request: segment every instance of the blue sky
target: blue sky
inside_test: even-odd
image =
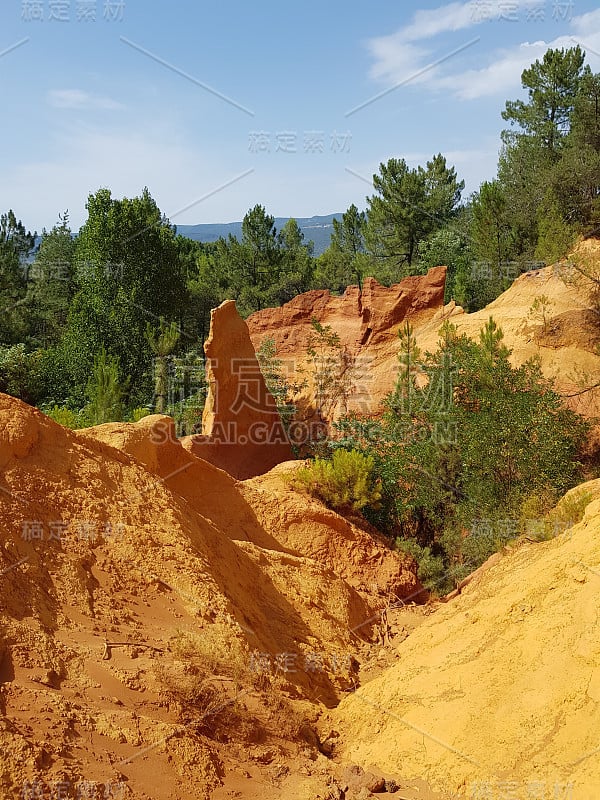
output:
[[[584,45],[593,71],[600,71],[600,11],[590,0],[473,0],[449,3],[336,0],[306,0],[301,4],[163,0],[3,0],[0,33],[0,78],[3,88],[2,147],[0,151],[0,211],[11,207],[30,229],[50,228],[66,208],[76,229],[84,222],[86,196],[105,185],[117,196],[135,196],[147,185],[160,206],[175,224],[235,221],[257,202],[276,216],[308,216],[345,210],[353,202],[362,208],[380,162],[399,156],[416,166],[441,150],[467,183],[467,193],[494,176],[505,100],[522,96],[520,73],[550,46]]]

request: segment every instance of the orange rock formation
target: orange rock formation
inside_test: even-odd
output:
[[[414,326],[422,325],[443,308],[446,267],[435,267],[424,276],[409,277],[387,289],[372,278],[365,279],[362,289],[351,285],[341,297],[332,296],[328,290],[316,290],[300,295],[281,307],[262,310],[251,315],[247,321],[253,345],[257,349],[265,338],[272,337],[276,345],[278,358],[282,359],[289,374],[296,377],[307,368],[307,351],[311,335],[314,331],[310,320],[315,319],[338,334],[341,343],[356,363],[355,389],[347,405],[348,410],[370,411],[375,409],[394,385],[397,368],[395,357],[397,350],[397,332],[406,319]],[[305,394],[310,398],[311,386]]]
[[[436,351],[441,324],[448,318],[462,332],[475,339],[491,315],[504,331],[504,343],[513,350],[512,361],[516,366],[533,357],[539,358],[544,374],[555,382],[557,389],[573,409],[591,418],[600,414],[600,390],[579,394],[582,387],[594,385],[600,370],[598,312],[588,281],[582,279],[566,262],[524,273],[503,294],[482,310],[469,314],[454,302],[443,305],[445,267],[432,268],[426,276],[408,278],[386,290],[371,279],[366,279],[362,291],[350,286],[342,297],[332,297],[328,291],[313,291],[299,296],[282,307],[255,312],[247,320],[253,344],[257,348],[266,337],[272,337],[292,379],[307,372],[307,348],[314,318],[338,334],[342,345],[356,358],[356,376],[354,388],[344,408],[338,407],[335,414],[351,411],[378,413],[383,399],[394,387],[398,372],[398,330],[406,319],[411,323],[421,352]],[[600,261],[600,242],[590,240],[579,245],[572,257],[592,262],[586,269],[596,272]],[[530,309],[539,295],[548,299],[548,312],[545,326]],[[314,392],[310,385],[302,395],[307,405],[314,401]]]
[[[234,301],[226,301],[212,311],[210,332],[204,347],[207,358],[206,366],[209,389],[203,416],[202,434],[182,438],[182,445],[191,452],[225,470],[235,478],[243,480],[266,472],[278,463],[292,458],[291,447],[280,419],[275,400],[267,388],[258,363],[246,324],[238,314]]]
[[[314,290],[298,296],[281,307],[262,310],[251,315],[247,321],[253,343],[257,344],[266,336],[273,336],[279,353],[284,356],[302,354],[312,330],[311,321],[314,317],[324,325],[330,325],[344,343],[355,353],[362,348],[371,347],[395,336],[398,326],[406,319],[410,319],[412,324],[417,324],[431,318],[443,305],[446,267],[438,267],[429,270],[426,276],[412,276],[389,288],[384,287],[371,277],[365,279],[362,289],[351,285],[341,297],[334,296],[327,290]]]

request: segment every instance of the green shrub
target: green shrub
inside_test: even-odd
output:
[[[148,408],[144,407],[139,407],[133,409],[130,413],[131,422],[135,423],[138,422],[145,417],[149,416],[152,412]]]
[[[572,527],[583,519],[586,507],[594,498],[593,493],[587,489],[582,489],[568,492],[558,503],[548,516],[556,531],[557,530],[565,530]]]
[[[490,318],[476,343],[450,325],[441,326],[438,351],[425,354],[421,365],[415,357],[415,343],[408,329],[401,339],[399,386],[384,400],[385,414],[377,421],[351,415],[334,425],[345,448],[359,451],[374,460],[376,473],[381,479],[381,511],[365,508],[365,517],[393,540],[414,540],[424,551],[417,554],[424,560],[440,556],[452,577],[473,571],[491,555],[525,532],[531,538],[549,538],[565,528],[558,519],[547,515],[558,497],[581,480],[582,466],[579,461],[590,427],[588,422],[564,406],[542,373],[538,358],[513,368],[499,327]],[[406,365],[411,361],[429,379],[421,387]],[[577,519],[577,508],[562,512],[566,520]],[[567,500],[577,507],[586,503]]]
[[[291,482],[295,488],[303,488],[333,509],[344,511],[359,511],[368,506],[377,507],[381,499],[380,482],[374,475],[374,459],[358,452],[339,449],[334,452],[331,459],[318,458],[310,465],[301,469],[292,477]]]
[[[549,489],[540,489],[527,495],[520,505],[519,530],[529,538],[538,541],[544,541],[553,537],[553,531],[549,519],[549,515],[556,502],[556,494]]]
[[[289,432],[290,425],[297,410],[290,398],[303,386],[299,384],[290,385],[285,375],[283,361],[277,357],[275,341],[273,337],[263,339],[256,353],[257,359],[268,390],[274,398],[285,430]]]
[[[208,389],[203,355],[197,349],[193,349],[172,359],[169,381],[169,402],[164,413],[173,417],[178,437],[195,434],[201,432],[203,411]]]
[[[520,529],[528,538],[537,541],[546,541],[562,533],[581,521],[587,506],[593,498],[593,494],[587,489],[575,490],[569,492],[555,505],[553,501],[552,493],[534,493],[526,498],[521,508]]]
[[[28,403],[35,403],[43,394],[43,351],[27,352],[24,344],[20,343],[12,346],[0,346],[0,391],[21,399]]]
[[[467,576],[494,554],[499,551],[512,539],[516,538],[517,529],[510,526],[509,530],[503,530],[502,521],[491,519],[480,528],[475,523],[468,534],[463,539],[460,545],[460,560],[464,569],[460,575],[459,580]]]
[[[443,555],[434,555],[430,546],[421,546],[415,539],[402,539],[398,538],[395,542],[396,549],[414,558],[418,566],[418,578],[426,589],[437,594],[441,594],[454,588],[452,577],[444,563]]]
[[[554,506],[556,502],[556,496],[554,492],[549,489],[542,488],[527,495],[521,504],[521,520],[539,519],[546,516]]]
[[[103,347],[95,358],[92,374],[88,380],[87,391],[89,402],[86,407],[88,414],[93,425],[98,425],[110,422],[122,421],[124,413],[124,396],[129,382],[121,383],[119,375],[119,359],[109,354]]]
[[[200,433],[202,428],[202,416],[206,398],[203,393],[197,393],[168,406],[166,413],[173,417],[175,423],[176,431],[178,437]]]
[[[63,427],[75,430],[87,427],[90,423],[83,410],[77,411],[64,407],[60,407],[55,405],[51,407],[43,407],[40,409],[44,414]]]

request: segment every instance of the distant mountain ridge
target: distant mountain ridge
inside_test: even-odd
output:
[[[330,238],[333,231],[333,219],[341,220],[342,213],[320,216],[315,216],[308,218],[295,218],[305,238],[305,242],[314,241],[314,256],[319,255],[326,250],[330,243]],[[243,222],[189,225],[177,225],[177,233],[194,240],[207,243],[216,241],[221,237],[227,238],[229,234],[241,240]],[[275,218],[275,227],[279,233],[289,218]]]

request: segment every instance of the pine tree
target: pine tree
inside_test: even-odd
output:
[[[379,269],[388,283],[413,273],[418,255],[418,243],[449,220],[458,205],[465,181],[459,181],[454,168],[448,166],[444,157],[438,153],[425,167],[409,168],[404,159],[391,159],[385,164],[380,164],[380,174],[372,176],[376,194],[368,199],[368,221],[366,231],[368,249],[380,264]]]
[[[35,235],[28,232],[21,221],[17,219],[13,211],[9,211],[0,215],[0,342],[10,344],[25,340],[28,333],[28,324],[26,311],[24,307],[26,290],[26,273],[25,260],[34,247]]]
[[[407,320],[404,325],[398,332],[400,347],[398,356],[399,366],[399,375],[393,401],[395,412],[410,415],[417,385],[415,380],[422,370],[421,361],[421,355],[412,326]]]
[[[122,421],[124,413],[124,397],[127,387],[127,382],[121,383],[119,375],[119,363],[118,358],[108,355],[103,347],[94,360],[93,371],[87,385],[87,394],[89,401],[85,411],[92,425],[97,425],[109,422]]]
[[[151,350],[155,356],[155,408],[157,415],[165,412],[169,390],[169,362],[168,358],[174,351],[180,338],[180,332],[175,322],[168,324],[162,316],[157,330],[148,323],[146,330],[146,336]]]

